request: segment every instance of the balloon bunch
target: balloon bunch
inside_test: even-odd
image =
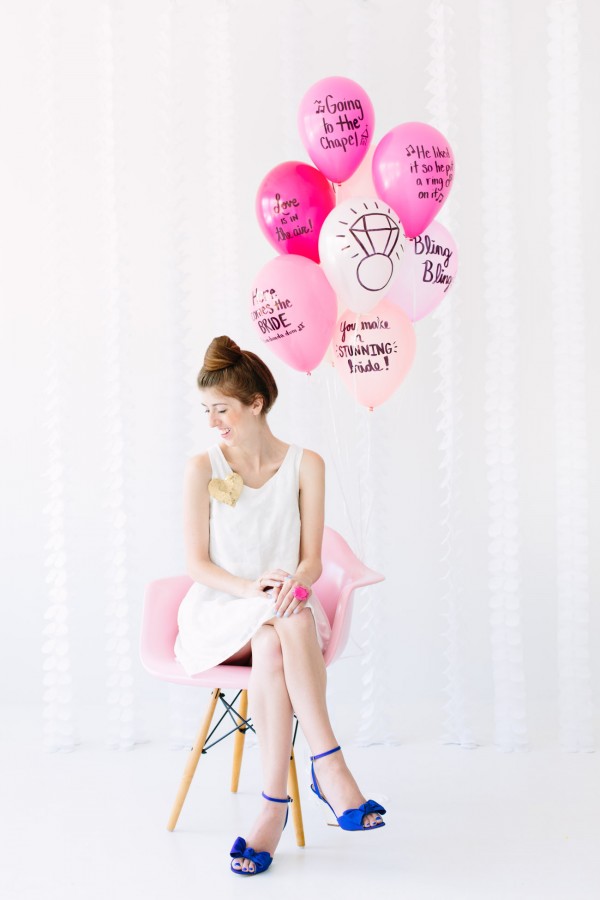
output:
[[[373,152],[374,112],[370,99],[357,83],[345,77],[330,77],[313,84],[301,101],[298,118],[301,137],[314,166],[294,161],[281,163],[266,175],[257,192],[256,211],[262,231],[280,255],[262,267],[252,286],[251,317],[264,343],[294,369],[309,372],[317,366],[331,345],[334,368],[359,402],[371,409],[388,399],[404,379],[414,359],[416,344],[413,323],[428,314],[441,302],[454,280],[457,268],[457,248],[447,229],[433,220],[449,195],[454,175],[454,158],[448,142],[439,131],[425,123],[413,122],[397,125],[380,140]]]

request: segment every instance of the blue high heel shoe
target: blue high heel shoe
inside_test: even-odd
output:
[[[354,831],[367,830],[369,831],[386,825],[380,817],[387,812],[381,805],[372,800],[368,800],[359,807],[355,809],[346,810],[341,816],[337,815],[325,797],[320,791],[314,768],[314,761],[321,758],[329,755],[341,750],[340,746],[333,749],[311,757],[311,772],[312,780],[311,789],[316,795],[320,799],[329,806],[339,825],[343,830]],[[364,817],[372,812],[379,815],[380,821],[373,825],[365,827],[363,824]]]
[[[255,865],[254,871],[244,871],[240,869],[233,868],[233,861],[230,865],[231,871],[237,874],[248,876],[259,874],[267,870],[273,861],[273,857],[267,851],[256,852],[252,847],[247,847],[246,842],[242,837],[238,837],[235,841],[230,853],[231,859],[247,859]],[[261,791],[263,798],[273,802],[289,804],[293,800],[289,796],[285,799],[275,798],[267,796],[264,792]],[[283,828],[285,829],[288,820],[289,806],[288,807]]]

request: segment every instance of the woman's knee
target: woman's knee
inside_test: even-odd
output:
[[[283,637],[289,635],[294,635],[300,640],[309,640],[316,637],[316,633],[313,615],[311,608],[304,608],[295,614],[275,620],[273,630],[277,631]]]
[[[263,625],[256,633],[252,639],[252,662],[253,668],[265,669],[272,673],[283,670],[283,659],[280,639],[274,627],[269,625]]]

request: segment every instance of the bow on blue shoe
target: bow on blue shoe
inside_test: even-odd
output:
[[[248,876],[259,874],[267,870],[273,861],[273,857],[268,852],[264,851],[256,852],[253,848],[248,847],[244,838],[238,837],[235,841],[230,852],[231,860],[242,859],[247,859],[254,864],[254,871],[239,869],[233,867],[233,860],[230,865],[231,871],[237,874]],[[284,799],[271,797],[262,792],[263,798],[272,802],[289,804],[293,800],[289,796]],[[288,820],[289,806],[287,807],[284,825],[284,830]]]
[[[319,788],[314,769],[314,761],[320,758],[332,754],[342,749],[339,746],[331,750],[311,757],[311,768],[312,780],[311,789],[316,795],[320,799],[329,806],[339,825],[343,830],[354,831],[364,830],[367,831],[376,829],[385,825],[380,816],[387,812],[384,807],[372,800],[368,800],[359,807],[355,809],[346,810],[339,818]],[[362,822],[365,816],[372,813],[377,814],[380,818],[375,824],[365,827]]]
[[[231,869],[235,874],[250,875],[258,874],[267,870],[274,858],[266,851],[256,852],[252,848],[246,846],[246,842],[242,837],[238,837],[235,842],[230,852],[230,856],[234,859],[247,859],[254,864],[254,871],[244,871],[240,869],[233,868],[233,863],[231,863]]]
[[[372,813],[379,814],[385,814],[386,810],[379,804],[372,800],[368,800],[356,809],[346,810],[338,819],[338,824],[345,830],[370,830],[385,825],[383,821],[377,823],[372,826],[364,827],[362,823],[364,816]]]

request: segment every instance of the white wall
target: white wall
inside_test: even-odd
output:
[[[47,571],[65,575],[74,720],[86,704],[104,704],[110,694],[106,627],[115,617],[106,604],[123,590],[134,665],[134,706],[151,716],[159,688],[141,671],[135,655],[143,586],[152,577],[182,571],[180,481],[185,457],[212,442],[192,386],[211,336],[228,331],[243,347],[263,352],[248,318],[249,284],[272,254],[254,218],[255,189],[266,172],[284,159],[307,159],[294,125],[299,99],[311,83],[330,74],[344,74],[361,82],[376,107],[377,139],[400,121],[431,120],[431,27],[435,4],[391,2],[168,2],[131,0],[112,4],[5,0],[0,11],[0,93],[4,119],[0,152],[0,285],[3,314],[1,353],[5,437],[2,443],[3,626],[0,630],[2,700],[41,703]],[[356,406],[324,365],[309,380],[265,353],[282,391],[270,421],[277,434],[321,451],[328,465],[328,519],[388,580],[370,594],[380,619],[370,626],[364,612],[355,618],[354,642],[330,678],[343,726],[352,732],[358,694],[366,701],[363,726],[381,702],[368,694],[371,674],[393,679],[394,737],[419,731],[429,708],[435,732],[443,733],[447,680],[443,526],[436,320],[417,324],[417,360],[403,387],[373,415]],[[551,246],[553,194],[548,98],[548,2],[508,0],[512,124],[508,136],[515,178],[506,185],[513,222],[517,388],[514,397],[519,524],[520,615],[529,737],[557,739],[556,420],[553,382],[557,353],[550,308],[557,253]],[[493,625],[488,584],[490,503],[485,437],[490,328],[485,302],[491,272],[509,264],[501,254],[486,263],[484,152],[491,135],[483,131],[480,3],[454,0],[448,71],[456,77],[450,117],[458,177],[447,207],[460,249],[459,281],[446,300],[460,311],[454,326],[462,386],[456,397],[463,457],[453,468],[462,534],[453,550],[460,565],[460,603],[456,612],[465,702],[474,741],[491,741],[498,684],[490,646]],[[597,409],[599,323],[595,266],[596,153],[599,142],[596,102],[598,10],[591,0],[579,2],[580,152],[565,162],[583,173],[579,213],[582,259],[572,261],[583,279],[585,406],[582,414],[589,465],[590,682],[596,699],[600,680],[598,622],[598,460],[600,438]],[[64,535],[65,557],[48,559],[49,527]],[[58,441],[64,468],[49,470],[49,440]],[[49,505],[53,489],[64,499],[64,519]],[[116,530],[107,497],[127,518]]]

